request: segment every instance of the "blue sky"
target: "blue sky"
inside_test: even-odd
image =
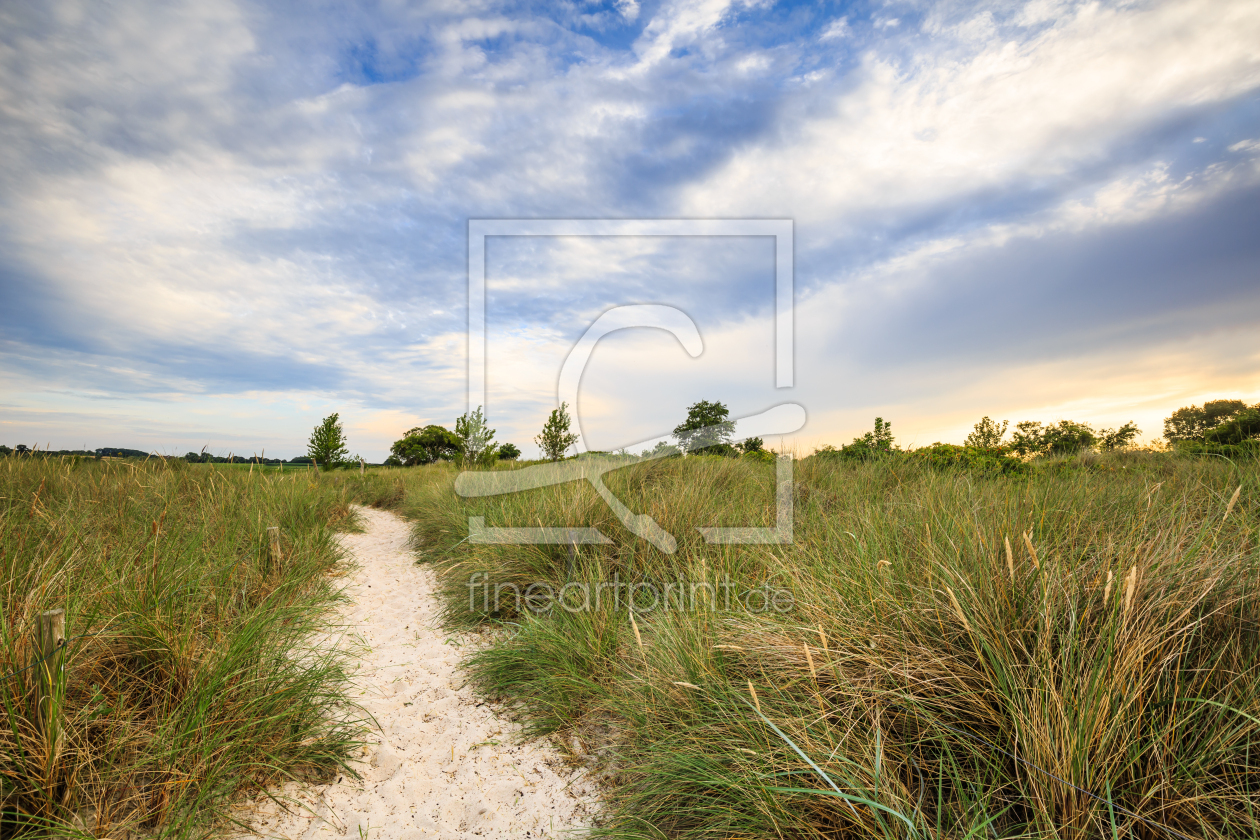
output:
[[[1074,419],[1115,426],[1133,418],[1151,439],[1173,408],[1222,395],[1260,401],[1260,9],[1252,2],[733,2],[262,4],[231,2],[94,4],[57,1],[0,5],[0,443],[70,447],[127,446],[179,454],[191,449],[295,456],[322,415],[340,411],[354,451],[378,460],[405,429],[432,421],[450,426],[465,407],[467,228],[469,218],[785,218],[794,220],[796,387],[773,386],[773,244],[761,238],[498,238],[487,244],[488,414],[500,437],[532,453],[567,351],[602,310],[627,303],[667,303],[688,312],[700,328],[706,351],[692,360],[663,332],[619,332],[601,343],[582,382],[581,426],[591,448],[615,448],[667,432],[697,399],[719,399],[744,415],[790,399],[807,407],[808,426],[782,443],[803,451],[860,434],[877,414],[891,419],[900,443],[960,440],[977,418]]]

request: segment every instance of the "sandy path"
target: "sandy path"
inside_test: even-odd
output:
[[[594,788],[546,742],[519,743],[519,728],[499,716],[463,685],[465,678],[457,669],[461,658],[460,639],[439,630],[433,572],[416,564],[407,547],[408,525],[392,513],[360,508],[367,533],[339,536],[360,568],[347,588],[354,600],[343,615],[366,647],[356,681],[362,694],[355,699],[380,723],[379,742],[368,748],[360,766],[361,782],[346,777],[331,785],[299,787],[291,784],[279,793],[300,802],[285,811],[269,800],[257,805],[251,825],[258,835],[306,840],[343,837],[373,840],[419,840],[423,838],[553,838],[588,825],[595,803]]]

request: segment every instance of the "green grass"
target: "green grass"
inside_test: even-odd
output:
[[[808,457],[795,465],[795,542],[790,545],[704,545],[698,526],[774,525],[774,466],[702,456],[644,463],[607,475],[606,484],[636,513],[648,513],[680,541],[676,554],[664,554],[624,531],[589,485],[572,484],[487,499],[461,500],[452,492],[454,470],[441,466],[378,474],[377,503],[398,508],[415,521],[415,541],[442,576],[447,620],[454,626],[500,626],[498,641],[471,659],[470,672],[483,691],[518,703],[530,731],[580,739],[609,780],[610,816],[596,834],[617,838],[784,837],[1169,837],[1163,826],[1195,838],[1260,836],[1260,552],[1260,484],[1255,463],[1141,452],[1045,460],[1026,475],[992,476],[945,469],[901,458],[857,465]],[[768,586],[791,593],[787,612],[705,609],[637,612],[634,619],[605,600],[597,610],[533,615],[507,594],[469,597],[473,573],[506,584],[730,579],[743,591]],[[571,570],[561,546],[472,545],[465,541],[470,513],[492,526],[596,526],[613,539],[612,546],[581,546]]]
[[[355,527],[349,504],[355,490],[353,483],[325,481],[315,473],[216,469],[155,460],[143,463],[11,457],[0,460],[0,674],[22,671],[0,682],[0,832],[5,836],[125,836],[136,832],[165,837],[194,837],[225,830],[233,802],[291,778],[326,779],[344,765],[364,731],[358,712],[346,702],[346,654],[311,641],[329,627],[345,567],[333,538],[335,529]],[[27,668],[37,657],[32,635],[39,613],[64,607],[70,640],[59,749],[34,713],[40,668]],[[282,553],[278,561],[270,555],[267,527],[280,528]]]

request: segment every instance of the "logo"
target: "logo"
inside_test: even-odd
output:
[[[774,348],[776,388],[791,388],[794,383],[793,334],[793,222],[789,220],[470,220],[468,246],[468,407],[486,405],[486,237],[496,236],[774,236],[775,242]],[[589,453],[580,437],[576,459],[530,466],[519,470],[462,472],[454,483],[457,494],[468,499],[517,492],[573,481],[588,481],[628,531],[666,553],[674,553],[678,541],[647,514],[635,514],[605,486],[601,478],[610,471],[682,451],[689,452],[712,443],[702,428],[670,451],[660,447],[639,457],[615,457]],[[629,329],[660,329],[671,333],[693,359],[704,350],[699,328],[687,313],[670,305],[616,305],[600,315],[571,349],[557,377],[557,405],[567,402],[577,415],[579,382],[599,340],[614,331]],[[698,529],[707,544],[789,544],[793,537],[792,456],[782,453],[776,457],[776,523],[774,527],[707,527]],[[606,544],[612,541],[596,528],[552,527],[486,527],[483,517],[469,517],[469,542],[485,544]],[[735,420],[735,439],[790,434],[805,425],[805,408],[790,401]],[[635,445],[652,445],[667,439],[664,435]]]

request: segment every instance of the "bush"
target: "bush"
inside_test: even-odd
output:
[[[1179,443],[1176,448],[1177,452],[1190,455],[1220,456],[1231,459],[1252,459],[1260,457],[1260,440],[1248,440],[1238,443],[1223,443],[1192,441]]]
[[[1010,450],[1002,446],[988,448],[973,446],[961,446],[943,443],[935,443],[930,446],[915,450],[907,454],[909,458],[937,469],[962,469],[974,472],[992,474],[1024,474],[1029,472],[1029,466],[1025,461],[1011,454]]]
[[[965,446],[983,449],[994,449],[1002,446],[1009,422],[1004,420],[1000,426],[986,415],[974,425],[973,429],[964,442]]]
[[[391,457],[401,465],[408,466],[420,465],[453,458],[461,449],[461,440],[457,435],[439,425],[430,424],[424,427],[413,428],[391,446]]]
[[[878,459],[900,451],[895,445],[895,441],[891,431],[891,422],[886,422],[880,417],[875,417],[873,430],[857,438],[850,444],[837,449],[831,445],[827,445],[815,451],[815,455],[824,459],[835,458],[864,461]]]

